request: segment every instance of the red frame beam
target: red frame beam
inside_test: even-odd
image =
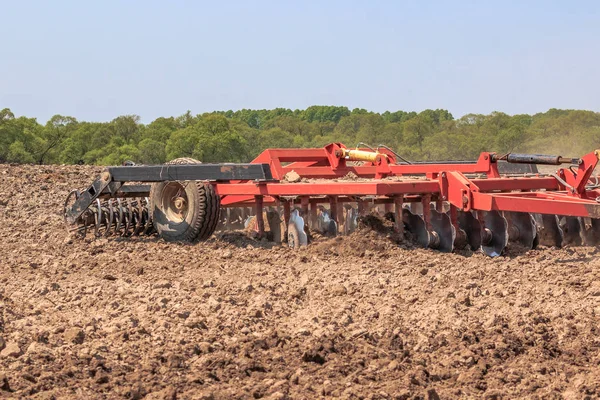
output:
[[[492,210],[521,212],[545,214],[567,215],[577,217],[581,217],[600,218],[600,204],[594,200],[580,199],[569,195],[565,192],[531,192],[527,193],[497,193],[493,194],[485,193],[473,193],[473,209],[488,211]]]
[[[295,171],[301,178],[324,178],[330,180],[319,182],[245,182],[213,183],[224,207],[251,203],[257,195],[262,197],[265,204],[273,204],[281,197],[301,198],[318,197],[323,199],[312,201],[327,203],[331,196],[337,197],[339,202],[369,196],[377,203],[387,203],[393,201],[394,196],[404,196],[406,202],[419,201],[424,197],[430,197],[434,200],[444,200],[460,210],[512,211],[600,218],[600,203],[595,200],[600,197],[600,191],[585,189],[591,174],[598,162],[599,150],[584,156],[577,170],[560,169],[557,173],[561,180],[551,176],[515,177],[499,177],[496,163],[492,161],[494,153],[482,153],[475,163],[397,164],[395,154],[383,150],[360,165],[347,164],[348,152],[343,144],[333,143],[321,149],[267,149],[256,158],[252,163],[269,163],[274,180],[283,180],[287,172]],[[350,181],[331,180],[345,176],[351,172],[362,178],[376,178],[411,175],[425,175],[425,179]],[[469,179],[464,174],[485,174],[486,178]],[[368,153],[369,149],[359,149],[358,153]]]

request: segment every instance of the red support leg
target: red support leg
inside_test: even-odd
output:
[[[304,230],[308,236],[310,233],[309,225],[307,219],[309,215],[309,197],[301,197],[301,208],[302,218],[304,218],[305,222],[304,226]]]
[[[452,225],[456,227],[454,228],[458,228],[458,210],[456,206],[450,205],[450,217]]]
[[[330,198],[329,196],[330,214],[330,218],[337,222],[339,225],[338,214],[338,206],[337,197],[333,196],[331,196]]]
[[[283,242],[287,243],[288,233],[288,227],[291,214],[291,202],[287,200],[283,200],[283,204],[284,224],[284,228]]]
[[[402,195],[394,196],[394,204],[395,208],[394,215],[395,219],[394,226],[395,231],[399,234],[401,238],[403,238],[404,232],[404,225],[402,212],[403,208],[403,200],[404,200]]]
[[[456,234],[454,243],[456,247],[461,249],[465,247],[467,243],[467,237],[465,231],[459,228],[458,217],[458,211],[457,207],[451,204],[450,207],[450,218]]]
[[[258,233],[258,238],[260,238],[264,237],[265,228],[264,224],[263,213],[263,197],[261,196],[255,196],[256,212],[256,217]]]
[[[310,202],[310,228],[315,229],[317,225],[318,213],[318,205],[316,201],[312,201],[314,202]]]
[[[344,233],[345,228],[346,224],[344,214],[344,208],[345,208],[343,203],[338,203],[337,212],[338,231]],[[341,224],[341,229],[340,227]]]
[[[443,201],[439,196],[436,200],[436,211],[443,213],[444,211],[444,203]]]
[[[492,234],[490,230],[485,225],[485,220],[484,211],[478,210],[477,209],[476,214],[477,218],[481,225],[482,244],[486,244],[490,242],[492,238]]]
[[[301,207],[302,217],[306,219],[309,214],[309,197],[301,197]]]
[[[423,209],[423,218],[426,224],[426,227],[428,231],[432,231],[430,216],[430,210],[431,196],[430,194],[426,194],[422,196],[422,200],[421,201]]]
[[[476,216],[480,223],[484,226],[484,212],[480,210],[477,210],[476,212]]]
[[[290,201],[284,200],[283,203],[284,220],[286,228],[287,230],[287,226],[289,223],[290,218],[291,214],[291,206]]]

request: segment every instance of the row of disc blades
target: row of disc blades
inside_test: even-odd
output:
[[[463,248],[468,246],[474,251],[480,251],[489,256],[494,257],[501,255],[508,245],[509,241],[519,243],[524,249],[534,249],[540,244],[547,246],[561,247],[565,245],[596,245],[600,243],[600,219],[589,219],[576,217],[526,213],[522,212],[504,212],[494,211],[474,213],[457,211],[458,232],[452,223],[449,213],[440,212],[434,209],[430,209],[430,230],[427,225],[423,216],[412,212],[408,208],[403,208],[403,222],[408,231],[412,234],[413,240],[423,247],[436,249],[443,252],[451,252],[456,248]]]
[[[149,212],[149,198],[115,198],[102,201],[98,199],[89,207],[84,212],[78,220],[74,227],[69,228],[72,233],[81,237],[85,237],[87,233],[91,231],[97,237],[120,236],[127,237],[141,235],[149,235],[155,232]],[[71,197],[79,198],[79,191],[72,191],[65,203],[65,213]]]

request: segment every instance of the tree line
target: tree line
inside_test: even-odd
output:
[[[488,114],[468,114],[456,120],[449,111],[441,109],[412,112],[401,111],[377,113],[363,109],[332,106],[311,106],[304,110],[289,109],[221,111],[194,115],[189,111],[177,117],[160,117],[147,124],[141,123],[138,115],[122,115],[109,122],[85,122],[70,116],[55,115],[45,124],[40,124],[36,119],[23,116],[17,117],[7,108],[0,111],[0,162],[48,164],[77,164],[118,165],[127,160],[145,164],[156,164],[180,157],[192,157],[205,162],[249,162],[266,148],[321,147],[332,142],[341,142],[350,147],[362,142],[374,146],[382,144],[392,148],[408,160],[454,160],[475,159],[481,151],[546,153],[567,156],[582,155],[600,146],[600,113],[591,111],[551,109],[544,113],[512,115],[500,112]]]

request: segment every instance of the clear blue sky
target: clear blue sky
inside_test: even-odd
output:
[[[15,114],[37,117],[41,123],[57,113],[85,120],[106,121],[123,114],[138,114],[146,123],[160,116],[180,115],[189,109],[194,113],[241,108],[304,108],[310,105],[343,105],[376,111],[445,108],[458,117],[470,112],[487,113],[496,110],[511,113],[536,113],[553,107],[600,110],[600,2],[596,1],[340,1],[125,1],[34,1],[0,0],[0,108],[10,107]]]

